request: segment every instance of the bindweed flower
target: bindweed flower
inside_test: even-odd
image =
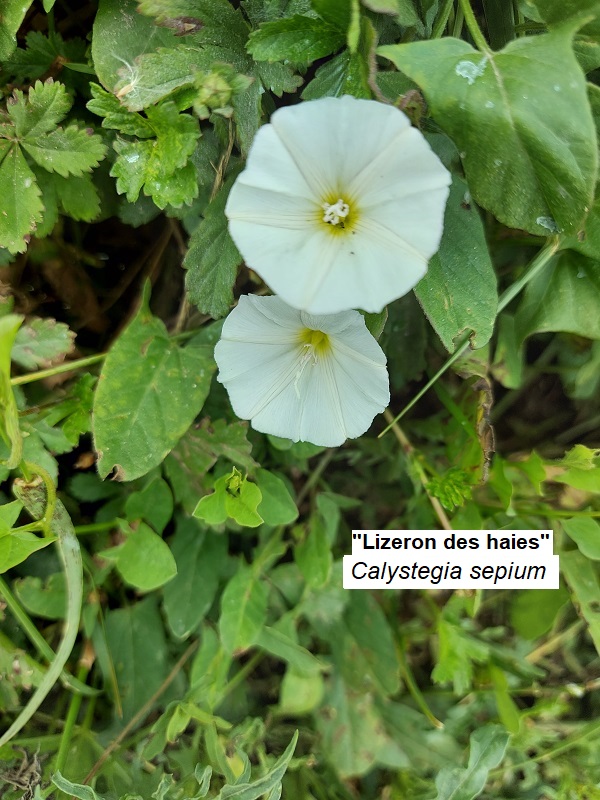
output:
[[[363,317],[354,310],[326,316],[314,316],[288,306],[278,297],[241,296],[238,306],[230,313],[223,326],[221,338],[215,349],[215,359],[219,368],[218,379],[227,389],[234,411],[240,418],[249,419],[256,430],[296,441],[304,441],[323,446],[339,446],[348,438],[358,437],[368,429],[375,415],[383,411],[389,402],[389,384],[385,355],[366,327]]]
[[[377,313],[391,301],[407,293],[425,274],[429,258],[438,250],[451,177],[420,132],[412,127],[405,114],[392,106],[347,96],[311,101],[277,110],[255,136],[244,170],[233,185],[226,207],[230,233],[246,262],[287,304],[314,314],[329,314],[355,308]]]

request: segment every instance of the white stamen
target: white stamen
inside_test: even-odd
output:
[[[306,366],[312,358],[313,365],[318,364],[318,358],[313,345],[308,343],[303,345],[304,352],[301,357],[297,372],[295,376],[294,385],[295,392],[298,398],[300,398],[298,384]]]
[[[324,203],[322,207],[324,211],[323,220],[325,222],[333,225],[337,225],[349,214],[349,205],[340,198],[333,204]]]

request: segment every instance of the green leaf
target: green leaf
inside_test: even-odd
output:
[[[156,533],[161,534],[171,519],[174,505],[171,491],[167,483],[160,478],[155,478],[140,491],[129,495],[125,504],[125,511],[128,521],[143,519],[150,524]]]
[[[567,332],[593,339],[600,339],[600,262],[591,260],[573,252],[565,252],[538,274],[527,286],[523,298],[515,316],[515,325],[518,339],[522,341],[528,336],[536,332],[557,331]]]
[[[298,509],[284,481],[276,475],[264,469],[258,469],[255,474],[256,483],[261,493],[262,498],[258,507],[258,512],[267,525],[288,525],[298,517]]]
[[[600,18],[600,8],[598,4],[598,0],[529,0],[538,12],[541,18],[551,26],[556,25],[560,25],[566,21],[575,20],[588,20],[591,16],[593,20],[591,26],[596,34],[598,30],[598,22]]]
[[[317,726],[322,738],[323,752],[342,778],[346,779],[363,775],[372,770],[382,756],[391,748],[398,755],[398,748],[387,734],[377,710],[371,692],[354,692],[338,674],[334,674],[331,684],[317,718]]]
[[[368,8],[378,13],[385,13],[394,15],[398,23],[404,27],[415,27],[420,33],[424,31],[423,24],[412,0],[362,0],[363,4]]]
[[[128,607],[107,611],[105,624],[106,636],[106,645],[113,659],[116,681],[121,699],[123,715],[120,722],[123,726],[136,714],[161,686],[167,675],[168,668],[167,661],[168,649],[156,595],[151,595],[143,600]],[[107,666],[102,666],[105,676],[109,675]],[[110,678],[112,686],[115,678]]]
[[[125,543],[109,550],[100,552],[101,557],[114,561],[117,569],[126,583],[143,592],[151,591],[169,582],[177,573],[177,568],[175,560],[166,542],[147,525],[142,522],[134,530],[125,523],[121,523],[121,530],[127,537]]]
[[[327,530],[320,514],[314,514],[309,518],[308,530],[303,540],[294,547],[294,558],[308,586],[312,588],[318,588],[326,584],[330,576],[333,558],[330,543],[327,536]]]
[[[96,793],[94,789],[87,785],[74,783],[63,777],[58,769],[52,776],[51,780],[57,788],[66,794],[75,797],[79,800],[104,800],[103,796]]]
[[[213,604],[227,555],[227,541],[225,537],[207,533],[192,519],[185,519],[178,525],[176,533],[171,542],[171,549],[177,565],[177,576],[165,587],[163,604],[168,624],[173,634],[180,639],[187,638],[198,626]]]
[[[74,348],[75,333],[69,330],[67,325],[50,318],[33,318],[20,327],[17,333],[11,355],[11,359],[25,369],[32,370],[50,367],[62,361]]]
[[[284,715],[296,716],[312,712],[320,705],[324,691],[324,680],[322,675],[318,672],[310,674],[301,674],[288,667],[283,678],[281,685],[278,710]]]
[[[212,373],[215,368],[211,347],[203,346],[182,348],[168,337],[163,323],[151,315],[146,294],[138,314],[113,345],[104,363],[94,400],[93,427],[100,476],[104,477],[115,467],[119,480],[133,480],[161,463],[201,410],[209,390]]]
[[[8,503],[3,503],[0,507],[0,536],[7,534],[14,525],[19,516],[24,505],[19,501],[13,501]]]
[[[226,513],[240,525],[250,527],[256,527],[263,522],[263,518],[258,514],[257,509],[262,499],[261,491],[256,484],[252,483],[234,467],[231,475],[227,479],[224,490],[224,500]]]
[[[259,30],[252,32],[248,40],[247,51],[258,61],[290,61],[303,64],[308,64],[340,49],[345,44],[345,37],[340,29],[321,20],[301,15],[296,15],[292,17],[268,22],[260,26]]]
[[[66,583],[64,573],[51,573],[48,578],[43,581],[38,577],[29,576],[15,581],[14,590],[18,599],[30,614],[47,619],[64,619],[67,606]]]
[[[27,248],[28,238],[42,218],[43,206],[40,198],[41,192],[35,180],[34,174],[28,165],[19,147],[0,138],[0,184],[3,188],[0,194],[0,245],[13,254],[24,252]]]
[[[476,208],[470,205],[467,185],[458,177],[454,176],[445,212],[444,229],[439,251],[430,259],[427,274],[417,285],[415,292],[424,311],[448,351],[453,353],[458,339],[468,330],[473,330],[472,342],[475,349],[482,347],[489,341],[493,331],[498,300],[495,274],[488,252],[482,223]]]
[[[594,519],[590,517],[576,517],[569,519],[562,520],[562,525],[565,531],[568,535],[577,545],[580,552],[589,559],[596,560],[600,560],[600,524]]]
[[[100,136],[96,134],[90,129],[80,129],[75,125],[71,125],[66,128],[58,128],[43,136],[35,137],[30,132],[22,141],[22,146],[38,165],[51,172],[55,172],[64,177],[71,175],[78,176],[96,167],[106,154],[106,148]]]
[[[223,524],[227,520],[228,514],[225,504],[225,499],[230,476],[225,475],[215,481],[212,493],[200,498],[193,512],[193,516],[204,521],[211,526],[218,526]]]
[[[372,94],[369,84],[369,58],[375,44],[375,30],[368,19],[363,18],[361,22],[361,35],[357,51],[353,54],[348,49],[329,60],[317,69],[314,79],[309,83],[302,93],[302,99],[307,100],[316,99],[327,96],[341,96],[348,94],[358,98],[370,99]]]
[[[255,643],[259,647],[286,662],[298,673],[306,676],[325,669],[325,665],[321,662],[310,652],[278,629],[265,626],[261,631]]]
[[[562,587],[556,590],[538,589],[522,590],[517,592],[511,606],[511,624],[519,635],[528,640],[536,639],[548,632],[554,624],[558,612],[570,598],[566,588]]]
[[[16,78],[15,82],[19,85],[34,81],[50,71],[54,63],[63,63],[65,67],[61,74],[61,78],[65,83],[69,82],[69,65],[73,62],[85,62],[86,42],[76,36],[65,41],[59,33],[55,32],[45,35],[37,31],[29,31],[25,38],[26,49],[18,48],[3,66],[7,74]]]
[[[435,683],[443,683],[452,682],[456,695],[463,695],[472,687],[474,668],[473,664],[484,663],[489,659],[489,649],[488,645],[467,634],[461,626],[445,619],[441,616],[438,622],[438,658],[437,663],[432,673],[432,678]]]
[[[234,177],[233,175],[221,188],[212,202],[208,205],[203,219],[190,238],[189,247],[183,266],[188,270],[186,277],[186,287],[190,301],[197,306],[202,313],[208,314],[214,318],[226,316],[233,302],[233,287],[242,258],[229,234],[224,209]]]
[[[57,537],[47,537],[41,538],[33,533],[24,531],[12,532],[0,537],[0,573],[3,573],[26,560],[31,554],[46,547],[54,541]]]
[[[281,796],[281,783],[295,750],[298,738],[298,731],[296,731],[289,745],[270,770],[256,780],[250,783],[225,784],[215,800],[229,800],[233,798],[237,800],[255,800],[269,793],[269,800],[275,800]]]
[[[118,138],[113,145],[118,155],[110,174],[117,178],[117,193],[126,193],[129,202],[136,202],[142,187],[145,194],[152,197],[155,204],[160,208],[170,205],[177,207],[190,203],[198,194],[196,171],[190,157],[194,151],[200,132],[197,120],[188,114],[180,114],[175,103],[169,101],[147,110],[148,121],[157,139],[131,141]]]
[[[15,127],[18,139],[29,138],[33,143],[37,138],[54,130],[59,122],[63,120],[70,109],[73,102],[64,85],[51,80],[44,83],[38,80],[26,95],[20,90],[14,90],[12,101],[7,104],[7,112]]]
[[[561,570],[573,594],[573,602],[579,607],[579,611],[587,623],[589,632],[598,653],[600,653],[600,615],[597,611],[600,607],[600,586],[595,565],[591,562],[579,551],[573,551],[560,553],[560,562]]]
[[[437,795],[435,800],[472,800],[480,794],[485,787],[488,778],[489,772],[501,763],[510,737],[503,727],[496,725],[488,725],[475,731],[470,737],[470,750],[468,766],[465,768],[444,766],[436,778]]]
[[[92,82],[90,88],[93,99],[88,102],[86,106],[91,112],[104,118],[101,127],[118,130],[124,134],[144,138],[151,138],[155,136],[155,132],[148,119],[139,114],[125,110],[119,100],[112,94],[107,92],[98,85]]]
[[[463,41],[451,38],[380,47],[377,53],[389,59],[423,89],[434,119],[452,137],[460,152],[470,189],[475,200],[508,226],[547,236],[557,230],[568,232],[579,229],[592,203],[598,162],[596,134],[586,91],[585,78],[572,52],[571,43],[573,31],[571,27],[540,35],[521,37],[511,42],[499,53],[480,53]]]
[[[8,59],[16,48],[16,34],[19,29],[27,11],[31,4],[31,0],[3,0],[2,14],[0,16],[0,62]]]
[[[0,317],[0,442],[5,443],[9,450],[8,456],[0,460],[0,464],[9,469],[15,469],[21,461],[23,449],[23,442],[19,424],[19,414],[10,378],[11,366],[11,353],[18,330],[23,320],[23,316],[10,314]]]
[[[228,654],[247,649],[256,642],[266,620],[268,590],[258,574],[248,566],[244,564],[240,564],[238,571],[228,583],[221,597],[221,615],[219,621],[219,627],[220,637],[224,650]]]
[[[79,176],[70,175],[66,178],[56,173],[51,174],[45,173],[46,177],[52,182],[56,198],[65,213],[73,219],[89,222],[94,220],[100,215],[101,209],[100,195],[90,173],[85,173]],[[43,200],[46,203],[46,195],[44,191]],[[41,184],[43,190],[45,186]],[[43,223],[46,224],[46,218]]]

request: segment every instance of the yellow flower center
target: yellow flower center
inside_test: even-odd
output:
[[[329,336],[325,333],[321,331],[308,328],[304,328],[300,334],[300,341],[306,350],[305,356],[312,357],[315,363],[318,356],[324,355],[330,348]]]
[[[320,222],[325,224],[330,233],[335,234],[343,234],[348,232],[355,224],[357,220],[356,206],[352,199],[342,197],[332,193],[324,198],[318,212]]]

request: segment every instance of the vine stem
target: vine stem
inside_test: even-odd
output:
[[[63,363],[54,367],[20,376],[11,379],[11,386],[21,385],[40,380],[59,374],[79,369],[103,361],[106,357],[107,353],[103,353],[72,361]]]
[[[470,33],[475,43],[479,50],[489,56],[493,53],[492,52],[481,30],[471,7],[469,0],[459,0],[460,6],[463,12],[465,22]]]
[[[536,256],[520,279],[519,279],[503,292],[499,299],[497,313],[503,311],[509,304],[543,269],[546,265],[555,255],[560,248],[561,243],[559,237],[552,237],[547,242],[545,246]],[[470,331],[458,345],[455,351],[435,374],[378,436],[379,439],[392,428],[393,423],[397,423],[429,390],[439,379],[468,349],[473,331]]]

